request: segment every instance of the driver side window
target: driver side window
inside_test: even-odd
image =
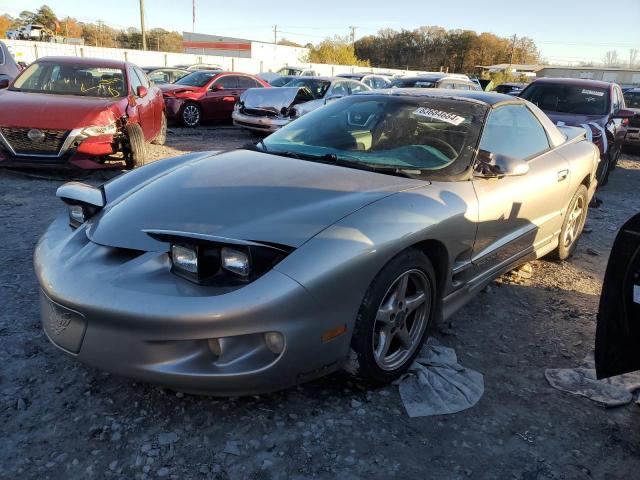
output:
[[[550,145],[545,131],[540,123],[525,105],[505,105],[492,111],[485,125],[479,148],[495,154],[501,154],[520,159],[527,159],[548,150]]]
[[[344,96],[348,95],[347,89],[344,82],[340,82],[335,84],[332,88],[330,93],[329,96]]]
[[[131,95],[137,96],[137,90],[139,86],[142,86],[142,83],[133,69],[129,68],[128,71],[129,81],[130,91]]]
[[[225,90],[238,88],[238,77],[234,75],[227,75],[214,82],[213,86],[222,86]]]

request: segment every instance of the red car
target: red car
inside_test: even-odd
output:
[[[588,136],[599,148],[601,156],[597,177],[599,185],[606,185],[610,171],[614,169],[620,155],[630,118],[634,116],[634,112],[625,108],[625,101],[620,86],[614,83],[584,79],[562,78],[542,78],[534,81],[521,92],[519,96],[533,103],[546,113],[553,122],[573,126],[581,126],[585,128]]]
[[[217,120],[230,120],[235,103],[246,89],[253,88],[269,88],[270,84],[249,74],[211,70],[209,71],[196,71],[180,79],[174,83],[161,86],[166,104],[166,110],[168,118],[179,122],[188,127],[197,127],[202,121]]]
[[[145,74],[135,65],[122,61],[68,57],[45,57],[32,64],[15,79],[8,89],[0,91],[0,166],[40,166],[44,165],[65,166],[71,165],[83,168],[104,168],[110,162],[117,161],[129,168],[144,165],[146,158],[146,142],[164,143],[166,135],[166,118],[161,91],[150,83]],[[113,154],[122,154],[116,158]]]

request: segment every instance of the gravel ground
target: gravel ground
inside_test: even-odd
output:
[[[542,479],[633,479],[640,473],[640,408],[635,404],[606,411],[587,400],[553,390],[544,379],[544,368],[577,366],[593,346],[598,298],[609,251],[617,229],[640,208],[640,156],[626,154],[600,195],[605,203],[591,212],[576,254],[568,263],[531,262],[531,273],[504,275],[439,330],[439,341],[456,349],[462,363],[485,374],[485,394],[476,407],[456,415],[410,419],[405,415],[396,387],[370,391],[341,373],[286,391],[257,397],[221,399],[185,395],[110,375],[79,364],[50,345],[39,328],[38,290],[31,263],[33,248],[40,234],[64,205],[53,197],[56,188],[70,174],[0,171],[0,221],[2,225],[0,251],[0,343],[0,419],[1,425],[0,479],[136,478],[223,479],[333,478]],[[194,150],[237,148],[252,139],[249,135],[232,128],[207,128],[195,130],[171,129],[166,147],[151,146],[154,159]],[[81,174],[84,181],[100,182],[116,173]]]

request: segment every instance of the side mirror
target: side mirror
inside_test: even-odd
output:
[[[3,89],[8,88],[9,84],[10,83],[8,78],[2,78],[4,79],[0,79],[0,89]]]
[[[628,119],[634,117],[636,113],[632,110],[628,109],[624,108],[626,109],[621,109],[616,113],[614,114],[614,118]]]
[[[525,175],[529,170],[529,164],[523,160],[506,155],[500,154],[495,154],[484,150],[480,150],[477,155],[476,162],[476,176],[486,178],[498,178],[506,176],[518,176]]]
[[[219,84],[215,84],[211,87],[211,91],[219,91],[224,90],[224,86],[223,86]]]
[[[147,95],[148,91],[149,90],[145,87],[141,85],[137,87],[136,95],[139,97],[144,97]]]

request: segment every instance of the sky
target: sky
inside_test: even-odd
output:
[[[387,0],[350,1],[346,0],[323,0],[316,2],[283,0],[239,0],[228,2],[196,0],[196,32],[273,42],[273,26],[278,25],[278,38],[286,38],[302,44],[319,42],[327,36],[348,35],[350,26],[356,26],[356,38],[373,34],[381,28],[410,29],[427,25],[437,25],[449,29],[466,29],[481,32],[487,31],[502,36],[527,36],[533,38],[547,63],[567,64],[588,61],[601,62],[606,51],[615,49],[621,58],[628,59],[630,48],[640,48],[640,0],[609,2],[601,0],[534,0],[522,2],[467,0],[405,0],[394,2]],[[36,10],[44,3],[48,4],[59,17],[72,16],[81,21],[102,21],[115,28],[140,27],[139,1],[135,0],[107,0],[92,2],[81,0],[0,0],[0,13],[16,16],[23,10]],[[181,32],[192,30],[192,0],[144,0],[146,28],[162,28]]]

